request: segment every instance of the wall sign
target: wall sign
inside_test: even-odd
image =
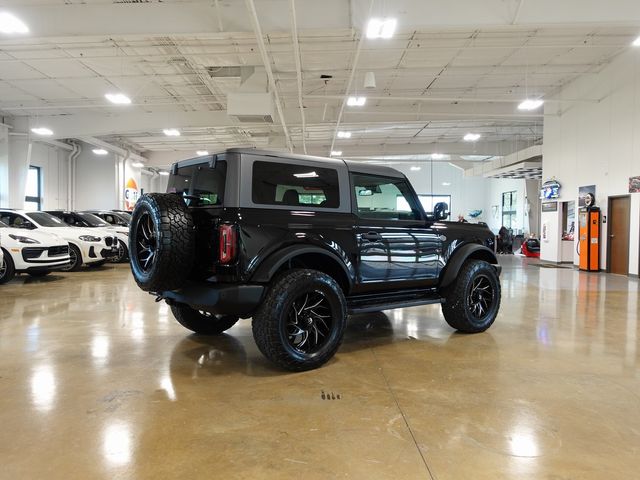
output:
[[[579,187],[579,207],[583,207],[587,206],[585,201],[588,194],[591,194],[595,200],[596,190],[596,186],[594,185],[590,185],[588,186],[583,186]]]
[[[124,194],[125,210],[132,211],[139,197],[139,192],[138,187],[136,182],[133,178],[129,178],[125,186]]]
[[[546,202],[542,203],[542,212],[557,212],[558,208],[558,202]]]
[[[561,187],[558,181],[554,179],[550,179],[543,183],[542,187],[540,191],[540,199],[554,199],[559,198],[559,191]]]
[[[637,177],[630,177],[629,180],[629,193],[640,193],[640,176],[635,176]]]

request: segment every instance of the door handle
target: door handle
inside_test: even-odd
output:
[[[382,239],[381,235],[376,232],[368,232],[366,233],[361,235],[361,238],[368,241],[378,241]]]

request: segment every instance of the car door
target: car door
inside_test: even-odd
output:
[[[417,197],[405,177],[389,177],[370,174],[351,173],[354,212],[357,218],[356,239],[358,250],[357,280],[362,289],[380,289],[425,286],[429,286],[437,283],[441,245],[440,234],[431,227],[418,203]]]

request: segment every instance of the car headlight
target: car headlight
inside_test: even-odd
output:
[[[29,237],[22,236],[11,234],[9,234],[9,237],[19,242],[19,243],[32,244],[39,244],[40,242],[36,240]]]
[[[129,232],[120,232],[126,236],[129,236]]]
[[[89,235],[83,235],[79,237],[80,240],[88,242],[100,242],[102,238]]]

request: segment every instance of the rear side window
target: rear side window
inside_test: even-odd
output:
[[[189,202],[190,206],[203,206],[222,205],[224,196],[225,183],[226,177],[226,161],[217,161],[214,168],[210,167],[209,163],[196,164],[178,168],[176,174],[172,174],[169,180],[167,190],[168,193],[176,193],[195,198],[189,198]]]
[[[321,168],[314,166],[294,165],[281,163],[256,161],[253,165],[252,180],[252,201],[256,204],[332,208],[339,208],[340,204],[338,181],[338,174],[336,170],[329,168]]]

